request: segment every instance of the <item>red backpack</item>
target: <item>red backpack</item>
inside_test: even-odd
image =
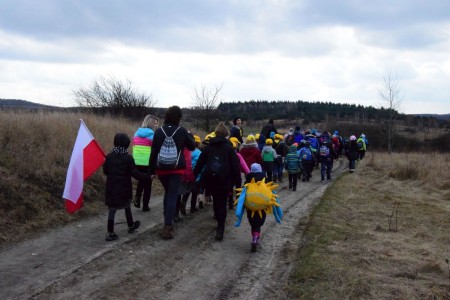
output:
[[[185,172],[184,170],[183,181],[186,182],[194,182],[195,180],[194,171],[193,173],[192,164],[192,152],[185,147],[183,149],[183,154],[185,159],[186,167]]]

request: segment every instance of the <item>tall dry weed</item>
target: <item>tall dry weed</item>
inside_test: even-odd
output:
[[[450,188],[450,153],[394,153],[390,154],[378,152],[376,153],[372,153],[367,157],[368,159],[367,166],[385,170],[389,177],[399,180],[416,180],[433,188],[437,188],[443,190]]]
[[[19,239],[27,232],[65,222],[97,212],[103,207],[104,178],[101,171],[97,171],[85,185],[85,200],[87,205],[75,216],[68,216],[65,212],[62,197],[68,165],[80,125],[80,119],[84,120],[92,134],[107,154],[113,146],[113,138],[116,132],[125,132],[131,137],[139,126],[139,122],[134,123],[121,118],[104,117],[83,113],[43,112],[0,112],[0,246],[3,241]],[[22,226],[9,226],[18,223]]]

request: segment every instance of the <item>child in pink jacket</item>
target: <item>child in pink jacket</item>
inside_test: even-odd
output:
[[[239,159],[240,165],[240,169],[241,173],[244,173],[245,177],[249,172],[250,174],[250,171],[245,161],[240,153],[238,152],[239,142],[237,139],[232,137],[231,139],[230,137],[230,141],[233,147],[233,150],[234,148]],[[234,208],[234,194],[235,193],[231,192],[228,199],[228,205],[230,210],[233,210]]]

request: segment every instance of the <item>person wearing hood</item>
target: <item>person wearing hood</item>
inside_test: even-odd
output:
[[[298,152],[302,167],[302,181],[304,182],[309,181],[312,176],[312,172],[315,162],[315,157],[314,155],[309,141],[307,141],[303,140],[301,144],[303,145]]]
[[[194,170],[196,178],[201,172],[205,168],[203,175],[206,190],[209,190],[213,199],[213,206],[214,212],[217,222],[217,227],[215,239],[219,241],[223,240],[225,225],[227,214],[227,202],[228,196],[234,185],[237,189],[241,187],[241,179],[239,161],[238,157],[230,142],[226,137],[230,134],[228,129],[221,121],[215,130],[215,137],[210,139],[209,143],[201,153]]]
[[[134,133],[132,152],[135,163],[137,168],[140,172],[147,173],[149,169],[149,160],[153,141],[154,133],[159,124],[159,118],[153,115],[147,115],[144,119],[140,128]],[[133,203],[136,208],[141,208],[141,197],[143,193],[143,206],[142,211],[146,212],[150,211],[149,204],[151,195],[152,181],[150,177],[149,180],[139,180],[136,189],[135,197]]]
[[[361,135],[357,140],[356,142],[357,144],[359,156],[359,160],[361,160],[365,157],[366,147],[365,136],[366,135],[362,134]]]
[[[258,147],[261,152],[264,147],[266,143],[266,136],[262,134],[256,134],[255,137],[258,144]]]
[[[297,146],[298,145],[294,144],[289,147],[289,151],[285,159],[285,168],[288,173],[289,187],[292,191],[296,191],[297,182],[299,171],[300,173],[301,165],[301,161],[299,156],[297,152]]]
[[[313,135],[312,131],[308,130],[305,131],[305,140],[310,142],[310,145],[314,155],[316,159],[315,160],[315,165],[317,165],[319,161],[318,156],[319,144],[318,139],[317,139],[315,134],[315,130],[313,128],[314,133]]]
[[[252,164],[256,163],[258,164],[262,164],[261,152],[258,147],[258,145],[256,142],[255,136],[251,134],[247,136],[246,141],[241,147],[240,152],[239,152],[243,158],[248,168],[250,168]]]
[[[267,139],[265,145],[262,150],[261,155],[262,160],[263,172],[264,172],[268,182],[274,181],[273,180],[273,174],[275,166],[275,159],[276,161],[278,155],[277,154],[275,150],[272,146],[273,144],[273,140],[271,139]]]
[[[130,206],[132,198],[132,177],[139,180],[145,181],[151,176],[147,173],[139,172],[131,155],[128,154],[128,148],[130,144],[130,138],[124,133],[117,133],[114,138],[114,148],[106,157],[103,166],[103,172],[106,176],[105,193],[105,203],[108,207],[109,211],[108,215],[106,241],[112,241],[118,239],[118,236],[114,230],[116,210],[125,209],[126,221],[128,225],[128,233],[133,233],[140,227],[140,221],[133,221],[132,212]]]
[[[300,145],[302,140],[304,139],[304,135],[302,134],[300,126],[295,126],[295,129],[293,133],[293,143],[298,143],[296,144]]]
[[[356,159],[357,161],[359,156],[358,152],[357,143],[357,139],[355,135],[351,135],[349,140],[349,144],[346,150],[345,154],[347,157],[349,161],[349,172],[352,173],[355,171],[356,163]]]
[[[294,128],[290,128],[286,134],[284,135],[284,139],[287,145],[287,146],[291,146],[294,142]]]
[[[247,217],[251,228],[252,239],[251,248],[251,252],[256,252],[257,247],[259,244],[261,233],[261,227],[265,224],[266,214],[264,210],[261,211],[261,215],[258,213],[254,213],[250,210],[246,209],[247,213]],[[262,181],[265,177],[260,164],[256,163],[251,165],[250,171],[246,176],[245,184],[250,183],[253,179],[257,182]]]

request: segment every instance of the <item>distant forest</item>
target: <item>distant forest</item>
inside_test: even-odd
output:
[[[242,101],[234,102],[221,102],[217,107],[217,115],[219,121],[230,121],[238,116],[246,122],[259,121],[267,121],[268,119],[281,120],[302,125],[307,125],[313,123],[317,123],[339,121],[344,121],[368,124],[376,124],[382,122],[388,118],[389,110],[382,108],[375,108],[371,106],[365,107],[361,105],[332,103],[332,102],[283,101],[251,100],[243,102]],[[446,128],[450,129],[450,114],[436,115],[432,114],[412,115],[401,114],[395,111],[395,120],[402,123],[406,126],[414,126],[434,128]],[[0,99],[0,109],[35,109],[55,111],[83,111],[87,110],[79,107],[73,107],[67,108],[50,106],[19,99]],[[146,114],[151,113],[163,117],[167,108],[157,107],[148,107],[135,110],[126,117],[140,121]],[[185,120],[193,121],[192,112],[196,109],[192,108],[183,108]],[[97,111],[105,113],[101,108]]]
[[[306,125],[312,123],[335,121],[345,121],[369,123],[377,123],[388,118],[389,110],[382,108],[375,108],[371,106],[365,107],[361,105],[349,104],[342,104],[329,102],[283,101],[276,101],[253,100],[244,102],[223,102],[219,104],[217,108],[220,112],[222,119],[231,120],[238,116],[247,121],[252,121],[274,119],[292,121],[302,120],[302,124]],[[448,118],[437,118],[433,115],[408,115],[399,113],[395,110],[395,120],[402,121],[408,126],[420,125],[424,125],[428,127],[448,127]]]

